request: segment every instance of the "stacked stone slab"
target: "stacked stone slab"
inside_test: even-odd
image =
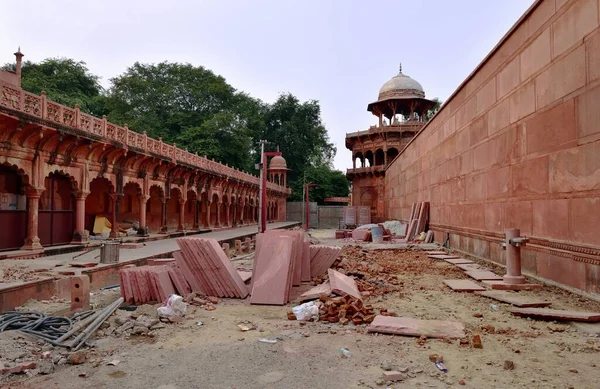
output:
[[[294,252],[295,240],[293,236],[266,234],[258,234],[256,241],[256,247],[254,265],[252,277],[251,297],[250,304],[275,305],[283,305],[289,302],[294,273]]]
[[[164,265],[160,266],[146,266],[125,268],[119,271],[121,290],[121,294],[127,303],[140,304],[151,302],[163,302],[167,300],[169,296],[176,293],[176,289],[172,282],[170,273],[174,273],[170,266]]]
[[[177,266],[181,269],[186,280],[195,292],[200,292],[212,296],[245,298],[248,294],[248,289],[244,282],[219,244],[216,239],[188,238],[177,238],[177,243],[182,251],[173,253]]]
[[[311,245],[310,248],[310,277],[319,276],[325,274],[329,268],[333,265],[341,252],[341,248],[335,246],[315,245]]]

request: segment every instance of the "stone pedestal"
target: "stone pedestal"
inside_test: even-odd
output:
[[[510,238],[516,238],[520,236],[520,229],[506,229],[506,268],[507,272],[503,279],[504,283],[511,284],[525,284],[526,281],[524,276],[522,276],[521,269],[521,262],[520,247],[510,243]]]
[[[35,188],[29,187],[26,191],[28,206],[28,227],[27,236],[22,247],[23,250],[43,250],[38,234],[38,222],[39,200],[45,188]]]

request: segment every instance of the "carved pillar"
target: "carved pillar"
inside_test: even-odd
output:
[[[205,224],[205,228],[209,228],[210,226],[211,207],[211,201],[207,200],[206,203],[206,213]]]
[[[194,216],[193,229],[197,230],[198,228],[199,230],[199,201],[197,198],[194,202]]]
[[[238,218],[240,222],[241,220],[241,224],[245,224],[244,222],[245,206],[245,202],[242,201],[240,204],[239,213]]]
[[[231,227],[230,212],[230,207],[232,206],[231,203],[228,203],[224,204],[225,208],[225,221],[224,225],[229,227],[230,225]]]
[[[167,204],[168,198],[162,198],[161,201],[161,224],[160,233],[166,233],[168,232],[167,219]]]
[[[72,244],[78,244],[87,242],[89,239],[89,232],[85,230],[85,202],[89,192],[75,192],[76,199],[75,212],[75,230],[73,234]]]
[[[220,228],[221,226],[221,210],[222,202],[220,201],[219,200],[216,204],[216,219],[215,226],[216,228]]]
[[[185,230],[185,207],[186,199],[180,197],[179,202],[180,205],[179,210],[179,218],[177,232],[181,232]]]
[[[143,195],[138,196],[140,204],[139,205],[139,224],[140,224],[137,235],[140,236],[148,236],[147,216],[146,214],[147,206],[147,202],[150,196]]]
[[[111,231],[109,237],[114,239],[119,237],[118,221],[117,216],[121,198],[121,195],[114,193],[109,195],[110,199],[111,213],[110,218],[111,216]]]
[[[42,248],[38,234],[38,218],[39,200],[45,188],[39,188],[27,187],[26,192],[28,207],[28,232],[22,250],[41,250]],[[3,226],[9,228],[11,226]]]

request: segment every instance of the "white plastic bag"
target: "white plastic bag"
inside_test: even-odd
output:
[[[168,299],[166,303],[161,307],[157,308],[157,313],[158,311],[159,316],[183,316],[185,313],[188,305],[184,302],[182,297],[176,294],[172,294]]]
[[[319,315],[319,308],[313,301],[308,302],[292,308],[293,313],[298,321],[304,321],[309,320],[313,318],[318,321]]]

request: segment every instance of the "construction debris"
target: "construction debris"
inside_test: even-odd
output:
[[[396,317],[377,315],[371,324],[368,328],[368,332],[376,332],[388,334],[402,335],[432,338],[462,338],[465,336],[464,331],[464,325],[458,322],[434,320],[423,320],[406,317]]]
[[[357,299],[361,299],[361,296],[355,281],[354,279],[332,269],[328,269],[328,273],[331,290],[333,293],[344,296],[345,295],[349,295]]]
[[[324,296],[319,299],[323,303],[319,309],[319,320],[334,323],[338,323],[342,325],[346,325],[351,321],[353,324],[358,325],[372,322],[375,318],[374,308],[372,306],[364,304],[361,299],[353,297],[349,295],[345,295],[345,296],[333,298],[329,298]]]
[[[175,293],[175,288],[169,274],[169,266],[165,265],[159,266],[147,266],[124,268],[119,271],[121,290],[121,295],[127,303],[131,303],[138,304],[155,301],[161,302],[166,300],[170,295]]]

